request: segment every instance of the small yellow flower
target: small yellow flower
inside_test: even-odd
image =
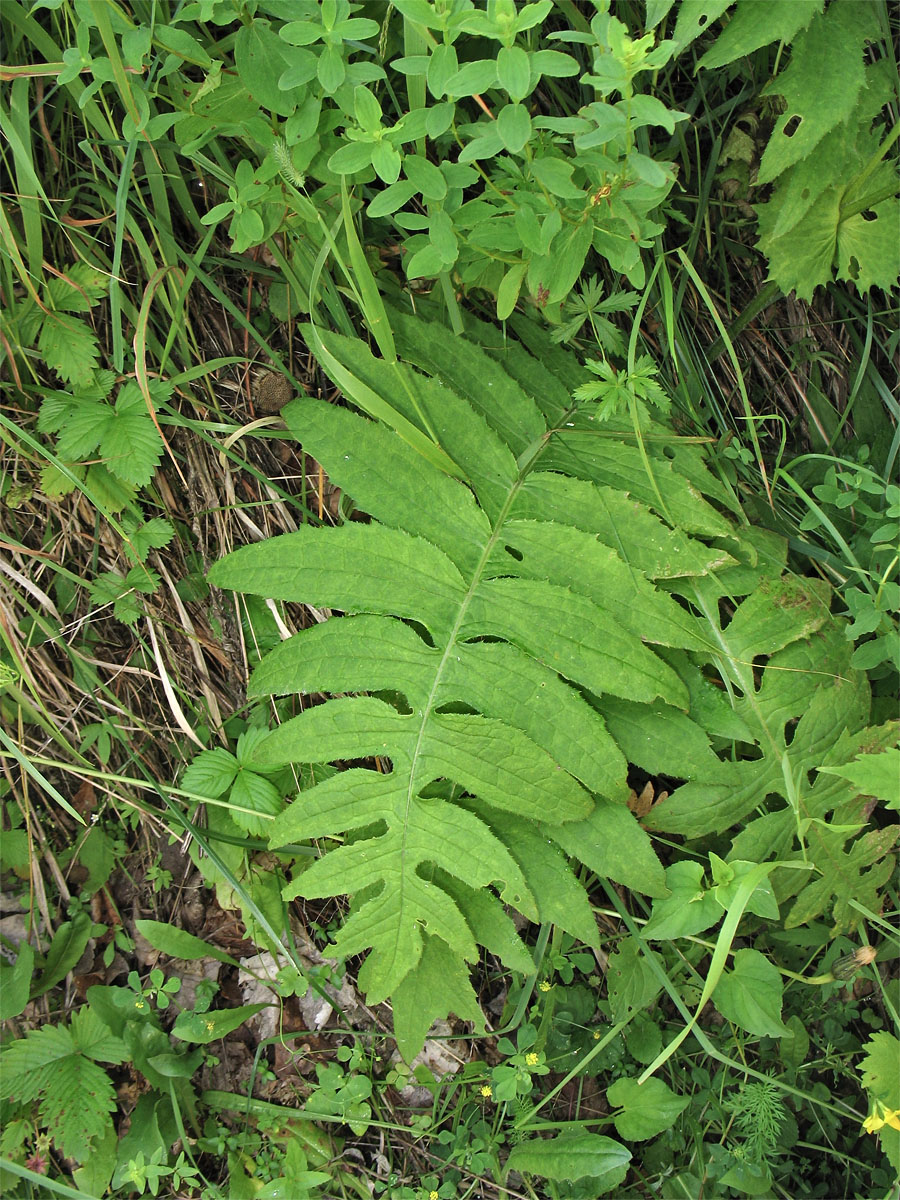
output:
[[[548,981],[544,980],[539,985],[539,991],[546,993],[551,990],[551,985]]]
[[[869,1115],[863,1123],[863,1130],[868,1133],[876,1133],[886,1125],[900,1132],[900,1110],[888,1109],[879,1101],[875,1112]]]
[[[598,1030],[593,1033],[593,1040],[600,1040],[601,1036],[601,1034]]]
[[[535,1066],[539,1064],[539,1055],[533,1051],[526,1054],[525,1061],[527,1066]]]
[[[429,1191],[429,1200],[439,1200],[439,1193],[435,1190]]]
[[[482,1097],[487,1099],[492,1097],[492,1089],[491,1085],[483,1085],[480,1090],[480,1093]]]

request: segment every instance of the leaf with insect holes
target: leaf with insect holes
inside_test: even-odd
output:
[[[711,69],[725,65],[762,47],[778,41],[789,43],[823,10],[825,0],[792,0],[788,5],[781,0],[739,0],[733,15],[714,43],[699,60],[698,68]]]
[[[760,163],[758,181],[760,185],[773,181],[789,167],[809,156],[824,136],[851,115],[865,81],[864,52],[866,41],[879,33],[875,11],[870,5],[841,2],[829,6],[824,15],[817,17],[793,41],[789,64],[763,91],[783,96],[786,108],[776,124]]]
[[[548,435],[548,418],[524,385],[543,391],[542,366],[523,350],[512,375],[474,344],[393,312],[391,324],[406,356],[424,364],[427,374],[377,359],[358,341],[322,334],[329,354],[414,423],[440,429],[442,449],[465,471],[466,481],[440,473],[388,427],[310,397],[282,410],[289,429],[373,522],[301,530],[227,555],[209,574],[213,585],[341,609],[345,615],[308,629],[271,650],[251,677],[252,694],[343,693],[284,723],[251,752],[245,765],[255,771],[314,760],[377,760],[379,771],[354,765],[306,791],[270,825],[272,847],[313,838],[343,840],[295,878],[285,898],[352,894],[355,904],[334,945],[341,956],[370,951],[359,978],[371,1001],[399,994],[397,1033],[408,1050],[424,1037],[423,1015],[445,1013],[448,1000],[435,991],[433,961],[454,962],[454,1007],[468,1013],[475,1002],[464,968],[482,944],[518,970],[526,967],[522,946],[502,906],[560,925],[594,945],[597,931],[585,894],[557,845],[595,870],[655,895],[664,892],[663,872],[646,836],[626,806],[624,760],[581,691],[686,706],[688,689],[647,642],[700,650],[704,644],[693,617],[616,552],[622,544],[603,484],[582,483],[586,501],[607,514],[603,534],[570,524],[569,481],[548,466],[557,445],[592,432],[592,418],[562,390],[571,419],[559,434]],[[663,569],[658,552],[673,532],[632,499],[628,511],[646,531],[646,560]],[[643,462],[618,441],[616,478],[649,495]],[[694,527],[727,532],[727,522],[692,489],[683,496]],[[692,572],[729,559],[679,534]],[[591,441],[593,453],[611,468],[615,457]],[[669,461],[660,455],[660,470],[674,476]]]

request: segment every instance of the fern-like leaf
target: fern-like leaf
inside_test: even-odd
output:
[[[637,449],[623,438],[596,438],[596,423],[554,380],[560,410],[553,424],[524,386],[482,350],[439,329],[392,315],[408,355],[453,384],[374,358],[360,343],[334,335],[324,339],[330,353],[422,429],[433,428],[466,480],[445,476],[387,427],[319,400],[300,399],[282,411],[289,429],[373,521],[323,529],[311,527],[234,552],[212,569],[210,582],[232,589],[340,609],[345,615],[302,632],[270,652],[250,680],[253,694],[344,693],[275,729],[256,751],[257,764],[376,758],[382,770],[353,767],[307,791],[274,821],[272,846],[313,838],[344,839],[288,885],[287,898],[353,894],[354,909],[335,940],[344,956],[371,951],[359,976],[371,1002],[396,994],[398,1033],[407,1051],[423,1036],[422,1015],[447,1011],[436,984],[435,962],[462,965],[484,944],[520,971],[528,958],[501,907],[510,904],[530,918],[556,922],[591,944],[598,939],[584,891],[553,841],[603,873],[654,895],[664,891],[663,873],[647,838],[626,807],[625,760],[585,692],[687,708],[690,693],[675,669],[645,643],[700,651],[707,645],[694,617],[619,552],[631,517],[640,525],[638,558],[658,575],[701,575],[730,556],[674,531],[652,509],[658,492]],[[731,527],[659,450],[659,477],[693,531],[728,537]],[[595,480],[564,478],[556,464],[586,459]],[[473,1012],[474,994],[457,984],[452,1001],[457,1012]],[[572,484],[603,533],[572,512]],[[527,355],[515,364],[522,380],[528,375]]]
[[[91,1010],[85,1009],[74,1014],[71,1027],[46,1026],[3,1048],[0,1076],[0,1096],[26,1105],[39,1100],[39,1118],[63,1154],[83,1162],[88,1158],[92,1141],[104,1134],[110,1125],[110,1114],[116,1106],[113,1082],[95,1060],[120,1063],[128,1056],[124,1044],[109,1031]]]

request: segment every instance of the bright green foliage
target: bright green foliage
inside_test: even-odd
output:
[[[882,161],[891,146],[881,119],[885,106],[896,102],[897,84],[886,59],[867,61],[867,45],[882,36],[875,5],[865,0],[836,0],[823,11],[822,0],[740,0],[730,21],[698,65],[712,70],[777,40],[792,42],[787,64],[763,91],[783,98],[784,106],[759,163],[758,184],[775,183],[771,198],[759,207],[760,247],[769,259],[771,276],[785,293],[794,289],[801,298],[810,299],[815,288],[835,278],[853,282],[863,294],[874,286],[890,290],[900,277],[898,182],[893,164]]]
[[[679,444],[645,411],[644,458],[629,425],[611,413],[601,427],[594,404],[571,399],[583,370],[530,325],[519,327],[539,358],[509,343],[485,351],[437,326],[392,313],[395,342],[407,365],[379,361],[358,341],[326,336],[327,354],[419,428],[434,430],[464,480],[441,473],[389,428],[312,398],[284,409],[288,428],[373,522],[299,532],[236,551],[212,569],[211,583],[341,610],[345,616],[307,629],[269,652],[251,679],[251,694],[342,694],[291,719],[259,743],[246,762],[253,771],[303,761],[377,758],[380,770],[348,769],[311,789],[274,819],[271,845],[340,836],[345,841],[295,877],[286,897],[353,894],[354,906],[335,943],[342,956],[370,951],[359,978],[371,1001],[397,994],[398,1035],[406,1053],[419,1045],[431,1019],[451,1008],[475,1019],[476,1005],[462,967],[484,945],[515,970],[527,969],[526,956],[500,901],[594,943],[594,923],[563,854],[631,887],[663,898],[663,872],[624,800],[624,762],[686,781],[646,819],[651,827],[695,837],[738,827],[768,796],[770,808],[735,839],[729,863],[713,855],[709,890],[700,865],[686,861],[670,867],[672,900],[657,899],[647,936],[672,938],[717,924],[753,863],[806,852],[819,869],[812,880],[800,871],[752,895],[749,909],[769,920],[799,887],[787,924],[830,913],[838,927],[854,923],[851,896],[873,907],[892,868],[893,829],[867,832],[850,784],[816,772],[823,764],[848,762],[854,747],[888,745],[893,729],[868,730],[869,687],[848,661],[852,649],[829,614],[827,588],[782,574],[784,546],[771,536],[736,536],[728,519],[701,494],[725,501],[694,447]],[[752,1032],[781,1030],[769,963],[755,953],[720,985],[731,1018]],[[472,331],[492,346],[494,334],[473,322]],[[737,1007],[756,988],[754,1010]],[[754,989],[741,986],[740,971],[753,975]]]
[[[114,405],[107,403],[109,373],[104,371],[102,381],[78,394],[50,393],[42,404],[39,425],[40,431],[57,433],[57,452],[64,461],[75,462],[98,454],[107,469],[127,485],[142,486],[149,482],[162,454],[162,441],[137,383],[129,382],[120,387]],[[152,400],[158,405],[168,399],[171,388],[154,381],[150,386]]]
[[[721,1014],[750,1033],[762,1036],[781,1037],[789,1032],[781,1021],[782,999],[782,983],[779,971],[764,955],[754,949],[741,949],[735,954],[733,968],[725,973],[715,989],[714,1003]]]
[[[807,27],[812,19],[824,9],[824,0],[792,0],[787,5],[781,0],[755,0],[751,3],[738,3],[733,14],[714,44],[700,59],[698,66],[710,70],[727,64],[775,41],[791,42],[798,33]]]
[[[86,387],[91,383],[100,353],[98,341],[90,325],[73,314],[88,312],[106,291],[106,282],[102,273],[84,262],[72,264],[64,276],[52,278],[44,289],[41,308],[31,296],[15,305],[9,327],[13,348],[24,349],[34,344],[36,338],[38,352],[48,366],[73,387]]]
[[[900,1108],[900,1043],[894,1035],[886,1031],[881,1031],[872,1035],[865,1047],[866,1053],[859,1064],[862,1083],[869,1093],[872,1109],[871,1115],[875,1117],[874,1130],[878,1134],[882,1149],[889,1159],[895,1171],[900,1173],[900,1130],[897,1125]],[[887,1115],[892,1113],[894,1119],[890,1122]]]
[[[890,747],[878,753],[863,754],[850,763],[837,767],[822,767],[823,773],[836,775],[848,780],[854,787],[858,794],[872,796],[884,801],[887,806],[896,809],[900,808],[900,748]]]
[[[392,765],[381,773],[355,768],[323,782],[276,819],[272,844],[367,830],[299,875],[287,895],[356,894],[357,907],[336,939],[344,955],[374,948],[360,976],[371,999],[391,994],[418,967],[427,941],[437,936],[457,959],[472,960],[479,941],[522,970],[523,948],[487,885],[496,881],[498,898],[593,942],[597,937],[582,892],[549,838],[596,870],[653,893],[663,885],[659,864],[623,801],[625,762],[597,715],[566,680],[600,693],[686,706],[689,692],[676,673],[641,640],[700,649],[704,642],[693,619],[612,547],[628,543],[611,487],[580,481],[578,506],[571,503],[573,481],[554,471],[554,455],[572,455],[638,492],[653,494],[637,451],[622,441],[594,438],[594,411],[571,400],[562,384],[520,349],[514,367],[544,399],[546,413],[509,374],[473,345],[397,315],[396,336],[456,390],[401,366],[398,376],[408,394],[408,415],[440,429],[444,448],[468,475],[469,485],[442,475],[388,429],[316,400],[297,401],[283,411],[291,431],[377,524],[301,530],[272,542],[239,550],[212,569],[213,583],[342,609],[348,615],[306,631],[271,651],[252,678],[254,694],[291,692],[378,693],[330,701],[288,722],[262,743],[251,762],[269,766],[320,756],[334,760],[379,755]],[[653,573],[677,572],[678,546],[686,548],[685,570],[704,570],[702,548],[672,533],[633,498],[627,509],[642,531],[638,553]],[[398,369],[373,358],[359,343],[326,338],[330,350],[377,392],[397,396]],[[673,503],[681,492],[692,523],[725,532],[729,526],[685,482],[672,480]],[[590,532],[567,522],[591,520],[603,514]],[[660,475],[673,474],[660,449]]]
[[[886,746],[897,736],[894,728],[865,729],[870,700],[867,679],[849,665],[850,647],[826,609],[827,593],[809,582],[766,575],[720,627],[721,581],[728,581],[730,595],[753,586],[752,572],[735,571],[697,584],[694,595],[708,617],[718,651],[714,659],[732,691],[733,706],[727,707],[697,679],[690,718],[672,714],[692,735],[672,749],[661,732],[674,727],[661,720],[656,737],[632,737],[636,705],[602,702],[608,725],[632,759],[650,770],[689,778],[648,816],[652,828],[694,836],[728,830],[744,820],[767,797],[782,797],[782,805],[749,822],[733,842],[731,857],[755,862],[784,855],[799,838],[822,873],[802,891],[786,919],[790,927],[828,913],[840,929],[859,920],[849,905],[850,898],[877,907],[878,891],[890,875],[895,861],[889,850],[897,839],[897,829],[874,830],[852,841],[865,822],[853,788],[828,775],[815,776],[820,767],[846,762],[853,745]],[[712,755],[710,737],[731,737],[757,748],[757,756],[725,764]],[[782,897],[803,882],[782,879]]]
[[[74,1013],[69,1026],[45,1026],[6,1046],[3,1051],[0,1078],[0,1096],[24,1106],[37,1101],[39,1121],[47,1129],[62,1154],[83,1161],[89,1156],[93,1140],[104,1137],[111,1124],[109,1115],[116,1107],[113,1083],[98,1063],[120,1063],[128,1057],[127,1049],[88,1007]]]
[[[622,1138],[632,1141],[642,1141],[653,1137],[672,1126],[678,1116],[689,1104],[687,1097],[679,1097],[660,1079],[652,1077],[640,1085],[636,1079],[622,1078],[607,1089],[607,1098],[611,1107],[623,1110],[615,1115],[614,1120],[617,1131]]]
[[[204,751],[193,760],[182,778],[182,787],[189,792],[212,798],[228,795],[232,818],[237,826],[254,836],[265,836],[269,831],[265,815],[273,816],[281,810],[282,792],[268,776],[276,772],[251,767],[254,749],[266,735],[266,730],[250,729],[240,734],[235,755],[221,747]]]
[[[512,1149],[507,1160],[507,1169],[525,1172],[560,1181],[590,1177],[593,1196],[604,1195],[616,1188],[625,1178],[632,1153],[619,1143],[602,1135],[584,1133],[580,1134],[565,1134],[548,1139],[535,1138],[520,1143]]]
[[[152,595],[157,589],[160,582],[157,573],[141,564],[131,568],[125,577],[116,572],[104,572],[87,586],[92,600],[99,609],[111,605],[114,617],[126,624],[134,625],[143,613],[139,598],[139,594]]]
[[[873,8],[869,4],[848,3],[844,0],[830,6],[824,16],[811,22],[808,28],[793,43],[790,64],[768,88],[784,97],[787,109],[778,119],[760,165],[759,183],[768,183],[811,154],[823,137],[851,116],[864,83],[863,49],[866,38],[876,33]]]

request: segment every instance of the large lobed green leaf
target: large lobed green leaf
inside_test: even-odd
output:
[[[827,588],[783,576],[785,545],[771,534],[736,531],[723,511],[729,499],[698,453],[653,424],[642,453],[628,427],[598,426],[591,406],[571,401],[579,367],[532,326],[521,327],[526,347],[499,344],[493,331],[472,321],[468,338],[393,311],[391,321],[401,363],[380,361],[358,340],[323,334],[326,353],[424,435],[434,432],[459,477],[440,470],[388,426],[317,399],[299,399],[283,410],[288,429],[368,518],[333,528],[309,528],[233,552],[211,570],[212,584],[341,611],[343,615],[305,630],[271,650],[251,677],[250,694],[326,696],[264,738],[246,765],[264,772],[293,761],[354,764],[306,791],[274,819],[271,846],[322,838],[329,849],[286,887],[285,898],[351,895],[354,903],[334,945],[340,955],[367,954],[359,979],[371,1002],[394,996],[396,1029],[403,1053],[414,1054],[432,1019],[449,1011],[474,1019],[478,1006],[465,969],[483,946],[512,970],[527,971],[529,958],[506,909],[561,926],[588,944],[598,944],[595,920],[572,862],[654,897],[666,896],[665,875],[648,837],[627,807],[626,763],[686,781],[650,813],[651,828],[693,836],[724,832],[761,812],[735,843],[734,858],[756,861],[806,846],[823,872],[795,901],[794,923],[830,909],[843,921],[849,889],[867,867],[871,900],[890,864],[885,837],[851,839],[856,826],[828,820],[847,801],[849,782],[816,772],[823,765],[843,765],[861,750],[869,700],[865,677],[849,668],[847,646],[829,615]]]
[[[651,505],[656,494],[636,448],[623,437],[594,439],[593,419],[568,400],[568,388],[522,349],[510,372],[474,344],[392,314],[405,357],[420,362],[430,374],[376,359],[360,342],[325,336],[327,351],[419,428],[434,430],[465,478],[453,478],[434,467],[387,426],[318,400],[300,399],[283,410],[290,431],[372,521],[331,528],[309,528],[236,551],[212,569],[210,582],[247,592],[338,609],[345,615],[306,630],[269,652],[250,681],[253,694],[326,693],[336,697],[289,720],[261,743],[253,758],[260,770],[289,762],[376,759],[382,771],[353,766],[309,790],[274,820],[272,846],[320,837],[343,840],[294,879],[286,897],[352,894],[355,904],[335,943],[342,955],[370,952],[360,977],[371,1002],[396,993],[398,1030],[406,1050],[424,1035],[429,1017],[447,1011],[433,980],[452,979],[455,1011],[475,1012],[474,995],[459,968],[485,946],[515,970],[527,969],[528,955],[503,908],[510,905],[531,919],[557,922],[588,943],[598,942],[586,895],[566,856],[653,896],[665,892],[664,874],[649,841],[627,808],[626,761],[597,711],[596,697],[607,696],[680,710],[690,705],[689,688],[654,647],[702,650],[707,643],[693,615],[651,579],[704,573],[732,558],[670,526]],[[660,454],[655,463],[676,507],[683,508],[693,531],[727,536],[731,526]],[[567,478],[553,460],[575,453],[593,478]],[[529,391],[549,393],[550,419]]]

